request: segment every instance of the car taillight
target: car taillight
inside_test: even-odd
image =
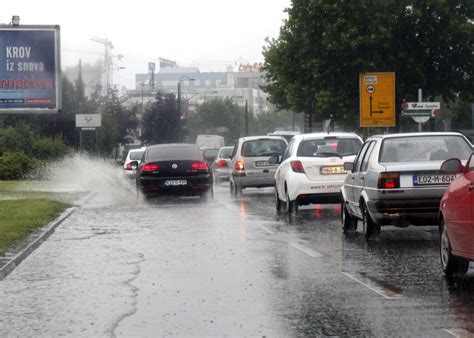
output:
[[[244,165],[243,161],[238,160],[235,164],[235,169],[238,171],[243,171],[244,169]]]
[[[305,173],[305,171],[301,162],[299,161],[291,161],[290,164],[293,171],[299,173]]]
[[[157,164],[151,163],[146,163],[148,164],[144,164],[141,169],[142,172],[152,172],[157,170],[161,167]]]
[[[400,173],[381,173],[379,174],[378,183],[378,188],[381,189],[390,189],[399,188],[400,186]]]
[[[196,162],[191,164],[191,168],[195,170],[208,170],[208,164],[204,162]]]
[[[125,166],[125,170],[132,170],[132,166],[131,163],[127,163],[126,168]]]
[[[228,165],[227,161],[223,160],[219,160],[217,163],[217,167],[219,168],[228,167]]]

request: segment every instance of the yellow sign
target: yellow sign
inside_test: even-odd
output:
[[[360,125],[362,127],[370,127],[374,126],[387,127],[395,126],[395,73],[388,72],[386,73],[360,73],[359,77]]]

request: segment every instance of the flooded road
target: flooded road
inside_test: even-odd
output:
[[[340,207],[336,205],[303,207],[295,217],[275,213],[272,189],[247,189],[239,198],[231,197],[227,185],[215,188],[215,199],[205,202],[192,198],[162,198],[146,202],[137,198],[133,188],[113,167],[105,179],[84,186],[96,194],[57,228],[56,232],[6,278],[0,282],[0,333],[7,336],[152,336],[175,335],[183,336],[236,335],[282,336],[341,335],[405,336],[444,336],[467,335],[474,331],[474,275],[473,270],[463,279],[446,280],[442,275],[439,265],[437,229],[433,227],[383,228],[379,240],[367,244],[361,233],[350,237],[343,236],[339,220]]]

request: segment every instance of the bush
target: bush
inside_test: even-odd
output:
[[[0,156],[6,152],[11,151],[22,151],[28,155],[31,151],[31,145],[34,141],[34,137],[33,133],[29,127],[22,124],[14,128],[8,128],[0,129]]]
[[[65,156],[69,152],[68,148],[63,141],[59,139],[45,138],[41,138],[33,142],[32,149],[33,156],[37,159],[42,161],[47,160],[53,160],[61,158]]]
[[[11,180],[18,179],[23,177],[30,171],[35,168],[37,161],[27,155],[22,151],[6,151],[0,159],[0,179],[5,180]]]

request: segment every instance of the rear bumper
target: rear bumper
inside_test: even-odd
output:
[[[439,208],[441,197],[439,198],[422,198],[377,200],[368,202],[368,207],[370,214],[375,222],[384,225],[408,226],[409,225],[437,225],[439,220]]]
[[[297,196],[296,200],[299,205],[318,204],[320,204],[341,203],[342,199],[342,196],[340,192],[336,193],[328,193],[306,194],[301,194]]]
[[[262,177],[262,176],[258,177],[242,176],[234,176],[234,181],[237,186],[244,188],[253,187],[257,188],[262,187],[273,187],[274,185],[274,181],[273,172],[271,175]]]
[[[141,192],[148,195],[166,194],[179,195],[200,195],[212,188],[212,180],[210,175],[199,175],[201,176],[185,177],[165,177],[161,178],[151,177],[139,177],[137,180],[137,185]],[[176,186],[164,185],[167,180],[186,180],[188,184]]]

